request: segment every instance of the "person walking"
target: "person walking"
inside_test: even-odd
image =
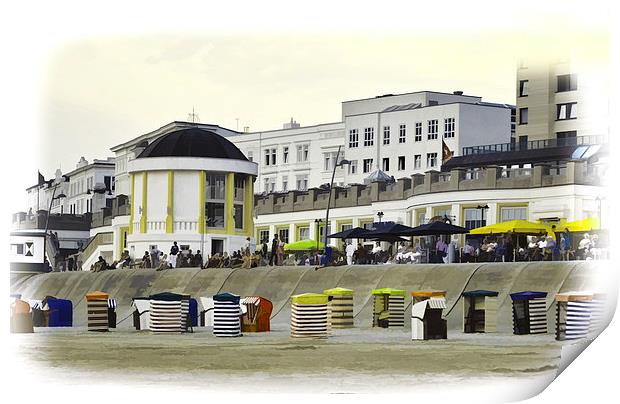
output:
[[[349,242],[348,240],[347,245],[345,250],[347,262],[347,265],[352,265],[353,261],[353,256],[355,252],[355,248],[352,244],[350,240]]]
[[[270,253],[269,264],[270,266],[274,265],[274,261],[276,261],[275,263],[277,264],[277,256],[276,256],[279,244],[278,236],[279,235],[275,234],[271,244],[271,249]]]
[[[280,240],[277,247],[277,264],[278,266],[282,266],[283,264],[284,250],[284,246],[285,244],[283,240]]]
[[[177,264],[177,256],[179,252],[179,248],[176,241],[174,241],[172,246],[170,250],[170,253],[168,257],[168,261],[170,266],[170,268],[176,268]]]
[[[447,255],[447,251],[448,247],[447,245],[440,236],[439,237],[436,243],[436,249],[437,263],[445,263],[444,259]]]

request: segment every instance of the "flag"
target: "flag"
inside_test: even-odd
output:
[[[442,163],[444,163],[451,159],[453,156],[454,152],[450,150],[448,146],[446,145],[445,141],[442,140]]]
[[[39,170],[38,173],[38,185],[40,186],[44,184],[45,183],[45,179],[43,175],[42,175]]]

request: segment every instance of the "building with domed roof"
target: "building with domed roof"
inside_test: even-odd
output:
[[[126,162],[127,187],[126,191],[128,211],[120,212],[117,206],[113,207],[114,214],[109,224],[103,223],[92,236],[107,234],[113,243],[99,243],[109,251],[88,251],[88,260],[99,255],[107,256],[108,261],[118,259],[126,249],[133,258],[138,258],[155,247],[167,255],[175,240],[181,250],[201,251],[205,255],[239,250],[247,244],[247,237],[254,238],[253,207],[254,184],[257,174],[257,164],[248,160],[234,144],[211,128],[194,126],[188,127],[170,125],[167,132],[152,138],[142,139],[127,147],[132,155]]]

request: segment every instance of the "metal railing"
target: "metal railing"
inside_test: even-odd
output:
[[[484,154],[502,152],[519,151],[552,148],[570,146],[606,144],[608,139],[603,135],[593,135],[591,136],[584,136],[556,139],[533,140],[525,142],[503,143],[485,145],[462,147],[462,155]]]

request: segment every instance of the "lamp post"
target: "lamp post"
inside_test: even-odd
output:
[[[315,233],[316,245],[316,250],[318,251],[319,242],[320,234],[320,224],[322,221],[322,219],[315,219],[314,221],[316,230],[315,228],[316,234]]]
[[[52,195],[50,199],[50,204],[46,216],[45,228],[44,233],[44,248],[43,252],[44,252],[43,256],[45,257],[46,253],[48,232],[49,218],[52,207],[53,201],[57,199],[61,199],[67,197],[62,191],[59,195],[55,196],[56,188],[64,181],[64,177],[60,176],[62,177],[57,178],[55,182],[56,182],[53,188]]]
[[[377,213],[377,215],[379,219],[379,223],[381,223],[382,222],[382,218],[384,215],[385,214],[381,211]]]
[[[479,205],[475,208],[481,210],[481,224],[482,226],[486,225],[486,223],[484,217],[484,213],[485,209],[489,209],[489,207],[486,203],[484,206],[480,205]]]
[[[329,221],[329,214],[331,203],[331,198],[336,168],[351,164],[351,162],[345,159],[339,161],[341,146],[339,146],[336,156],[331,179],[329,190],[328,202],[327,206],[325,224],[324,239],[324,243],[325,249],[327,246],[327,241]]]
[[[603,228],[602,223],[602,198],[598,196],[594,199],[597,203],[598,211],[599,229],[601,229]]]

